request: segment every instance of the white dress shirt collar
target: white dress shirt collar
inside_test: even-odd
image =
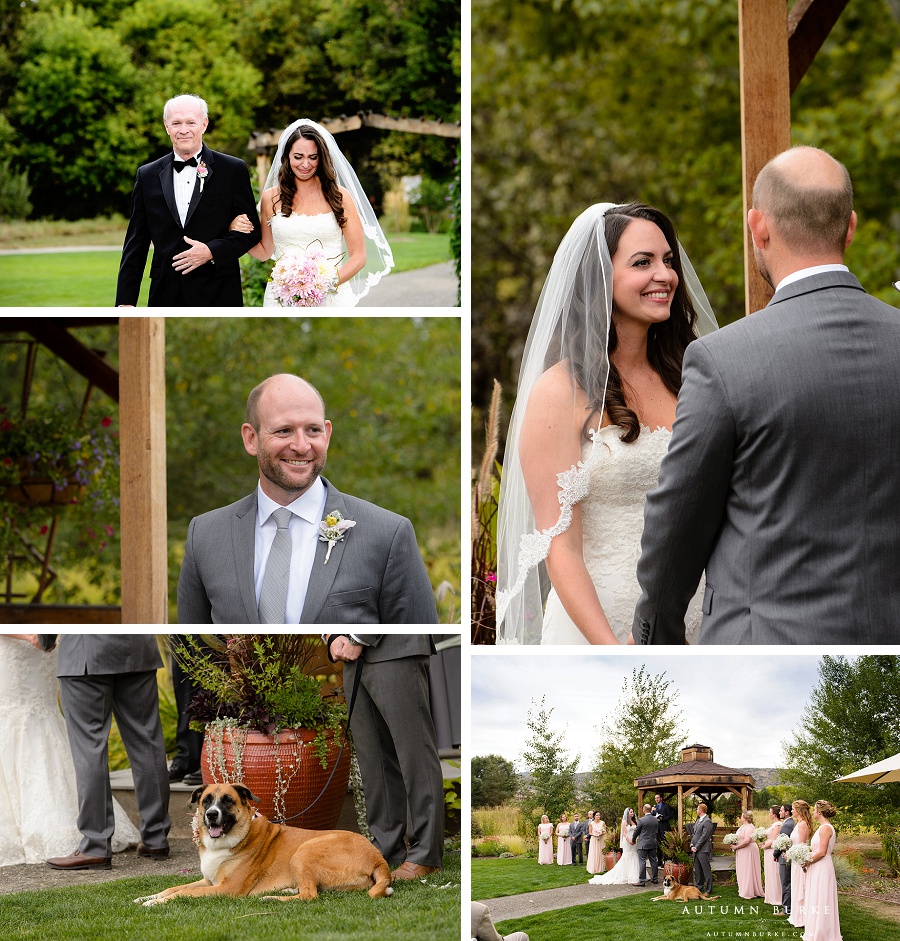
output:
[[[845,265],[841,264],[827,264],[800,269],[788,275],[779,282],[776,288],[776,292],[786,286],[802,279],[826,272],[837,271],[849,272],[849,268]]]
[[[323,519],[326,494],[326,489],[320,477],[307,490],[286,507],[294,514],[318,527],[318,523]],[[258,509],[257,514],[257,523],[260,527],[266,522],[274,511],[283,506],[273,500],[264,492],[260,483],[257,490]]]

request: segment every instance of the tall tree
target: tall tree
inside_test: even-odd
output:
[[[528,713],[527,724],[531,737],[522,755],[521,761],[526,775],[520,807],[528,833],[533,833],[541,813],[545,813],[554,820],[564,811],[570,810],[576,796],[575,773],[580,754],[570,760],[565,745],[565,733],[552,730],[551,723],[553,709],[545,707],[545,697],[541,697],[539,705],[533,701]]]
[[[519,782],[513,763],[497,755],[473,756],[471,763],[471,799],[472,807],[493,807],[505,804],[514,796]]]
[[[900,752],[900,726],[896,723],[900,709],[900,660],[891,656],[868,656],[857,658],[824,656],[819,666],[819,685],[812,691],[793,739],[783,742],[784,767],[781,779],[790,784],[793,795],[811,802],[823,798],[856,813],[879,812],[900,806],[900,784],[870,785],[834,783],[835,779]]]
[[[664,674],[651,675],[644,665],[625,678],[616,711],[601,729],[601,742],[585,788],[595,806],[610,817],[616,811],[620,818],[625,806],[636,807],[636,792],[633,783],[635,778],[677,762],[686,735],[681,726],[682,714],[678,706],[678,692]]]

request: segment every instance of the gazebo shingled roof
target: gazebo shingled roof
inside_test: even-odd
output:
[[[696,795],[710,803],[721,794],[732,793],[741,797],[742,811],[750,808],[750,795],[755,786],[755,779],[745,772],[713,762],[713,753],[710,747],[698,744],[693,744],[682,749],[682,761],[677,764],[658,770],[633,780],[639,795],[638,806],[642,805],[649,795],[659,792],[664,798],[677,795],[678,829],[684,828],[682,802],[685,797]]]

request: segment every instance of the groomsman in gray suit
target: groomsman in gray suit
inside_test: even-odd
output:
[[[691,851],[694,855],[694,884],[705,895],[711,894],[713,883],[711,866],[712,844],[715,826],[707,815],[707,806],[704,802],[698,805],[698,817],[691,836]]]
[[[588,829],[586,822],[580,820],[580,815],[574,812],[573,821],[569,829],[570,843],[572,856],[571,865],[584,865],[584,839]]]
[[[321,395],[308,381],[294,375],[278,374],[257,385],[247,400],[247,420],[241,429],[245,450],[257,459],[260,483],[254,492],[235,503],[194,518],[189,526],[178,587],[179,623],[374,624],[437,623],[435,599],[410,520],[337,490],[322,474],[332,431]]]
[[[428,658],[436,652],[430,635],[351,634],[331,635],[325,637],[331,659],[344,661],[344,690],[349,701],[357,670],[361,670],[359,690],[350,723],[359,762],[365,798],[367,822],[377,848],[391,866],[398,866],[392,875],[395,880],[418,879],[442,868],[444,817],[443,778],[430,709]]]
[[[842,262],[857,225],[847,169],[822,150],[799,146],[775,157],[758,173],[748,222],[758,269],[776,291],[765,309],[689,344],[684,357],[682,386],[669,450],[662,463],[658,486],[648,495],[638,574],[641,590],[631,636],[639,644],[684,644],[684,612],[706,568],[701,644],[886,644],[900,641],[900,475],[897,470],[900,453],[900,311],[869,296]]]
[[[791,878],[790,863],[782,851],[775,850],[772,855],[778,861],[782,890],[782,910],[773,914],[780,915],[790,915],[791,909]],[[792,806],[785,804],[781,807],[780,816],[783,822],[779,835],[790,836],[796,824],[792,814]]]
[[[156,670],[163,665],[154,635],[90,635],[68,634],[59,636],[58,671],[60,694],[75,768],[79,808],[77,825],[83,837],[73,855],[46,860],[52,868],[65,870],[110,869],[114,815],[108,763],[108,740],[112,714],[116,720],[131,766],[141,824],[141,839],[137,855],[161,859],[169,856],[169,782],[160,717]],[[52,645],[53,635],[41,635],[44,646]]]
[[[637,848],[639,863],[639,880],[637,884],[642,886],[646,884],[646,870],[648,858],[651,864],[652,884],[658,884],[658,857],[657,853],[658,841],[658,819],[653,815],[651,805],[645,804],[643,808],[643,816],[639,819],[633,835]]]

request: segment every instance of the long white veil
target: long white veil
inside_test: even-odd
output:
[[[357,302],[394,266],[392,251],[378,222],[372,207],[355,172],[340,150],[333,135],[321,125],[305,117],[290,124],[282,134],[266,180],[264,190],[276,185],[286,142],[298,127],[305,126],[311,127],[319,133],[327,146],[333,165],[338,185],[349,191],[361,220],[365,239],[366,262],[363,268],[347,282]]]
[[[575,506],[586,494],[589,481],[588,459],[558,473],[560,513],[555,525],[538,532],[522,470],[519,448],[525,412],[533,388],[544,372],[559,361],[577,359],[585,365],[584,390],[590,402],[604,402],[609,369],[608,347],[613,295],[612,263],[605,234],[607,214],[618,208],[617,204],[603,203],[591,206],[577,217],[560,243],[540,296],[525,346],[515,404],[506,441],[498,521],[497,644],[540,644],[544,594],[541,582],[541,563],[546,559],[553,538],[568,530]],[[694,331],[698,336],[717,329],[715,317],[695,272],[679,242],[672,249],[681,274],[675,296],[685,289],[696,314]],[[604,416],[602,407],[595,417],[596,426],[589,431],[592,441]]]
[[[632,809],[627,807],[624,812],[620,827],[620,846],[624,851],[628,844],[626,837],[626,829],[630,822],[630,816]]]

